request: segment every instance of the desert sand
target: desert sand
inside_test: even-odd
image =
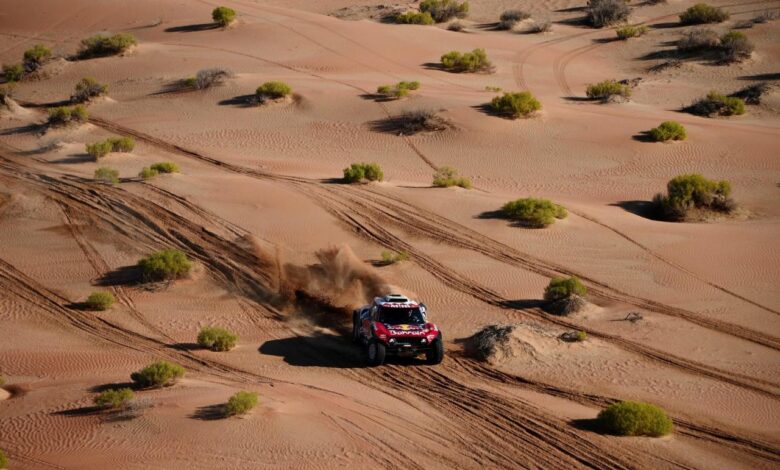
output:
[[[780,463],[780,88],[774,88],[742,116],[707,119],[678,111],[711,89],[730,93],[751,83],[779,84],[780,20],[744,30],[757,47],[750,60],[726,66],[694,60],[654,73],[652,53],[669,48],[682,32],[676,16],[695,2],[676,0],[655,4],[632,1],[632,22],[651,26],[646,36],[613,42],[614,29],[581,25],[583,0],[472,0],[465,33],[448,31],[445,26],[392,25],[368,17],[381,2],[366,0],[111,1],[5,0],[0,8],[0,63],[16,63],[33,44],[45,44],[57,55],[37,77],[15,85],[13,104],[0,111],[0,369],[0,445],[12,469],[37,468],[776,468]],[[399,360],[371,369],[350,340],[350,310],[391,289],[424,302],[445,336],[447,356],[440,366]],[[729,181],[747,216],[701,223],[651,221],[639,210],[676,175],[694,172]],[[184,365],[187,376],[172,387],[135,392],[139,411],[132,419],[113,419],[90,408],[97,391],[128,384],[130,373],[159,358]],[[583,425],[614,400],[641,400],[661,406],[674,419],[675,431],[665,438],[607,436]],[[190,277],[157,287],[122,281],[140,257],[164,248],[180,249],[196,262]],[[59,129],[45,127],[46,108],[69,98],[76,82],[87,75],[109,85],[108,96],[89,102],[90,122]],[[568,208],[569,216],[544,229],[529,229],[487,216],[509,200],[530,196],[548,198]],[[576,275],[589,287],[589,308],[566,318],[542,310],[542,294],[551,276]],[[488,324],[518,324],[511,353],[487,364],[464,355],[463,340]],[[378,130],[375,123],[415,107],[437,109],[453,126],[444,131],[406,136]],[[495,93],[485,87],[532,92],[544,106],[532,119],[507,120],[484,112]],[[121,56],[69,61],[83,38],[101,32],[131,32],[139,44]],[[485,48],[496,69],[493,74],[452,74],[432,66],[445,51]],[[600,104],[583,100],[586,84],[612,79],[641,79],[627,103]],[[553,23],[552,32],[537,34],[495,30],[490,25],[509,7]],[[714,0],[733,16],[712,28],[720,32],[765,11],[780,11],[780,1]],[[262,106],[243,106],[240,99],[268,80],[282,80],[294,88],[295,99]],[[199,91],[169,92],[171,84],[209,67],[225,67],[235,74],[219,86]],[[219,353],[193,347],[199,329],[219,324],[240,335],[236,349]],[[259,392],[259,405],[246,416],[217,420],[213,412],[239,389]],[[360,161],[380,163],[385,181],[355,186],[338,183],[343,168]],[[115,135],[134,137],[136,149],[91,161],[83,145]],[[650,143],[636,136],[668,119],[685,124],[690,137],[681,143]],[[422,88],[402,100],[382,102],[369,98],[377,86],[416,79]],[[474,189],[431,187],[432,173],[447,165],[473,180]],[[98,289],[112,291],[118,303],[106,312],[83,311],[77,304]],[[143,181],[135,177],[141,168],[160,161],[177,162],[182,172]],[[220,3],[237,10],[239,19],[227,29],[209,27],[211,10]],[[117,168],[123,182],[113,186],[92,181],[97,166]],[[408,252],[410,260],[378,267],[381,251]],[[586,330],[587,342],[565,343],[562,332]],[[625,321],[630,312],[641,313],[642,321]]]

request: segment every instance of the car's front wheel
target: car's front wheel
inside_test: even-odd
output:
[[[369,343],[367,349],[367,354],[368,364],[373,367],[381,365],[384,363],[386,355],[386,348],[384,344],[375,340]]]
[[[353,327],[352,338],[353,342],[358,343],[360,340],[360,320],[358,312],[354,312],[353,315]]]
[[[426,352],[426,359],[428,364],[439,364],[443,361],[444,357],[444,351],[443,340],[440,334],[437,339],[435,339],[432,345],[432,348]]]

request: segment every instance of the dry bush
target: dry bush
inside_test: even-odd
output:
[[[756,84],[750,85],[731,94],[730,97],[742,99],[746,104],[757,105],[761,103],[761,97],[765,94],[770,91],[771,87],[769,84],[765,83]]]
[[[455,0],[423,0],[420,4],[420,11],[424,13],[429,13],[436,23],[440,23],[448,21],[453,18],[463,18],[468,15],[469,7],[469,3],[466,1],[460,3]]]
[[[30,73],[34,72],[49,59],[50,59],[52,54],[49,48],[42,44],[37,44],[25,51],[23,57],[23,65],[26,73]]]
[[[184,80],[184,85],[187,87],[199,90],[205,89],[222,84],[227,79],[233,76],[232,71],[222,68],[214,67],[216,68],[203,69],[198,71],[195,76]]]
[[[598,100],[604,103],[612,101],[616,99],[622,99],[627,100],[631,95],[631,89],[629,85],[613,80],[606,80],[595,84],[587,85],[586,94],[589,99]]]
[[[100,96],[104,95],[108,89],[108,85],[99,83],[94,78],[86,77],[80,80],[76,85],[73,94],[70,99],[73,103],[83,103]]]
[[[720,45],[721,39],[715,31],[705,28],[698,28],[684,33],[682,38],[678,40],[676,45],[678,50],[682,52],[697,52],[713,50],[717,49]]]
[[[445,131],[449,126],[448,121],[439,115],[437,111],[430,109],[414,109],[404,111],[399,115],[389,119],[385,124],[387,130],[405,135],[411,135],[423,132]]]
[[[631,10],[624,0],[589,0],[587,8],[589,22],[595,27],[600,28],[628,20]]]
[[[96,181],[111,184],[116,184],[120,183],[118,171],[109,167],[101,167],[96,169],[94,173],[94,178]]]
[[[447,28],[450,31],[457,32],[461,32],[465,30],[466,29],[464,24],[458,21],[457,21],[450,23]]]
[[[500,16],[498,24],[498,28],[504,30],[509,30],[513,28],[517,23],[526,19],[530,18],[531,15],[524,11],[515,9],[513,10],[508,10],[503,12]]]
[[[560,337],[561,340],[567,342],[584,342],[587,338],[587,333],[581,330],[579,331],[574,331],[564,332]]]
[[[530,34],[536,34],[540,33],[549,32],[552,30],[552,22],[548,20],[543,21],[535,21],[530,24],[524,31]]]
[[[729,13],[720,8],[703,3],[699,3],[693,6],[692,6],[680,15],[680,22],[685,25],[697,24],[718,23],[725,21],[729,18]]]
[[[471,181],[465,177],[459,176],[457,170],[450,167],[445,166],[439,168],[434,175],[433,182],[433,186],[438,187],[447,187],[458,186],[465,189],[470,189],[472,186]]]
[[[558,315],[564,316],[581,311],[587,305],[587,301],[582,296],[575,294],[571,295],[571,296],[550,302],[545,308],[549,312]]]
[[[780,12],[769,10],[767,10],[752,19],[752,22],[756,24],[762,24],[770,22],[780,18]]]
[[[722,36],[720,41],[721,53],[721,59],[727,63],[740,62],[747,59],[751,56],[754,49],[754,46],[744,33],[736,31],[731,31]]]
[[[478,360],[486,362],[494,360],[500,355],[500,358],[512,356],[511,339],[512,334],[516,327],[513,325],[488,325],[481,329],[465,340],[464,345],[464,352],[465,354]]]
[[[696,115],[709,117],[715,114],[723,116],[740,115],[745,113],[745,103],[743,99],[735,97],[730,97],[720,94],[715,91],[710,91],[706,97],[697,100],[689,106],[685,108],[685,111]]]
[[[616,34],[619,40],[626,40],[630,38],[637,37],[644,35],[648,31],[648,27],[644,25],[628,25],[616,29]]]
[[[395,18],[395,22],[399,24],[433,25],[435,21],[429,12],[415,12],[409,11],[411,12],[407,12],[399,13]]]

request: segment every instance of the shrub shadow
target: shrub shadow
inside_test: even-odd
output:
[[[650,131],[642,131],[632,136],[632,139],[640,142],[649,143],[654,143],[655,141],[652,137]]]
[[[48,127],[43,124],[29,124],[27,125],[19,126],[6,129],[0,131],[0,136],[18,135],[22,134],[33,133],[41,133]]]
[[[518,310],[538,308],[543,308],[547,303],[546,301],[539,299],[519,299],[517,300],[506,300],[501,302],[500,306],[504,308]]]
[[[221,27],[218,23],[203,23],[197,24],[185,25],[167,28],[163,31],[170,33],[176,33],[197,32],[218,29]]]
[[[140,390],[136,383],[132,382],[121,382],[119,383],[111,383],[96,385],[91,387],[86,390],[91,393],[101,393],[107,390],[112,389],[117,389],[128,388],[134,390]]]
[[[585,6],[578,6],[576,7],[563,8],[559,9],[553,11],[560,13],[578,12],[582,12],[586,11],[587,7]]]
[[[570,425],[580,430],[587,431],[600,434],[606,434],[606,433],[596,418],[592,418],[590,419],[576,419],[569,421]]]
[[[592,28],[592,26],[589,20],[587,14],[586,16],[571,18],[563,19],[555,21],[552,23],[572,26],[576,26]],[[601,28],[593,28],[596,29],[603,29]]]
[[[51,161],[51,163],[60,164],[77,164],[89,162],[93,162],[96,160],[88,154],[73,154],[63,158]]]
[[[775,73],[768,73],[752,75],[747,75],[738,77],[739,80],[746,80],[765,81],[780,80],[780,72]]]
[[[250,94],[246,95],[241,95],[231,98],[219,101],[218,104],[222,106],[233,106],[245,108],[254,107],[258,106],[257,95],[255,94]]]
[[[135,265],[130,266],[124,266],[104,274],[103,276],[98,279],[96,285],[104,287],[134,285],[142,283],[143,277],[141,269]]]
[[[168,348],[173,349],[184,351],[206,350],[208,349],[196,343],[184,342],[186,343],[175,343],[167,345]]]
[[[610,204],[610,206],[619,207],[628,212],[647,219],[658,221],[664,221],[658,214],[658,210],[652,201],[638,200],[628,200],[626,201],[621,201]]]
[[[473,105],[472,108],[484,114],[492,117],[496,117],[508,119],[508,117],[498,112],[494,109],[490,103],[484,103],[477,105]]]
[[[105,410],[98,406],[86,406],[83,407],[72,409],[56,411],[52,413],[53,415],[74,417],[77,416],[88,416],[101,414]]]
[[[678,21],[676,22],[670,22],[658,23],[647,25],[652,29],[670,29],[684,26]]]
[[[427,70],[434,70],[448,72],[441,63],[437,62],[427,62],[420,65]]]
[[[166,83],[160,91],[154,92],[149,94],[149,96],[156,96],[168,94],[180,94],[195,91],[195,90],[187,85],[185,79],[179,79]]]
[[[192,415],[191,413],[190,418],[200,420],[207,421],[211,421],[223,419],[226,419],[225,408],[226,408],[225,404],[215,404],[199,407]]]

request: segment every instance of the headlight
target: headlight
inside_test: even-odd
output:
[[[435,339],[435,335],[428,335],[427,337],[427,341],[431,342]]]
[[[427,341],[424,337],[421,341],[421,344],[426,344],[427,342]]]
[[[388,342],[389,344],[393,344],[395,343],[395,339],[393,338],[391,338]]]

